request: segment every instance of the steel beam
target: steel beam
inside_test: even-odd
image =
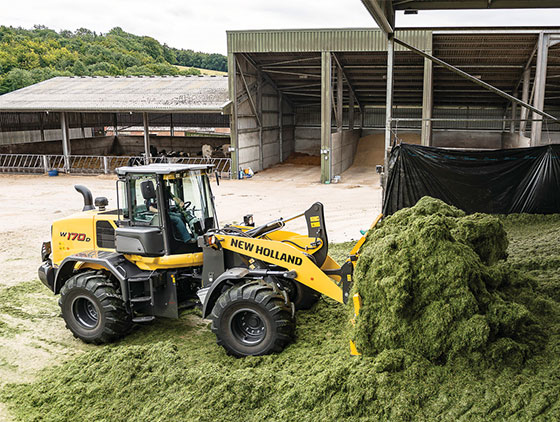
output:
[[[539,35],[539,43],[538,47],[536,71],[534,87],[535,92],[533,107],[538,110],[543,110],[545,97],[547,71],[548,57],[548,50],[550,38],[550,34],[542,32]],[[536,146],[541,144],[542,132],[542,122],[533,122],[531,129],[531,146]],[[535,110],[533,110],[533,117],[536,118]]]
[[[332,105],[331,101],[332,93],[332,64],[331,53],[327,51],[323,51],[321,54],[321,61],[322,65],[321,76],[322,87],[321,92],[322,97],[321,98],[321,183],[330,182],[331,176],[330,164],[331,160],[330,154],[331,148],[331,137]]]
[[[362,0],[362,2],[370,14],[374,19],[380,28],[382,30],[387,34],[393,34],[395,25],[394,12],[391,0]]]
[[[341,70],[348,87],[349,91],[352,93],[357,104],[360,109],[360,111],[362,107],[356,95],[355,96],[355,91],[345,71],[336,54],[333,53],[333,56],[338,66]]]
[[[471,75],[427,53],[410,45],[403,41],[396,38],[393,40],[398,44],[428,59],[467,79],[508,100],[514,102],[527,108],[535,113],[557,122],[560,121],[555,117],[518,99],[511,95]]]
[[[145,164],[150,164],[151,160],[150,145],[149,124],[149,119],[147,111],[142,113],[143,118],[144,136],[145,161]]]
[[[424,59],[424,78],[423,91],[422,114],[423,122],[421,132],[421,144],[425,146],[430,146],[432,142],[431,140],[432,136],[432,122],[431,120],[433,112],[433,104],[434,100],[433,95],[433,70],[432,61],[428,59]],[[429,51],[430,55],[431,51]]]
[[[245,78],[244,73],[238,61],[237,64],[237,69],[238,69],[245,89],[250,103],[251,108],[253,112],[260,128],[262,125],[259,114],[257,110],[257,107],[254,101],[250,92],[250,89]],[[258,94],[259,84],[257,81],[257,96]]]
[[[68,118],[66,112],[62,112],[60,115],[60,119],[62,136],[62,144],[64,159],[64,170],[69,173],[70,170],[70,161],[71,149],[69,131]]]

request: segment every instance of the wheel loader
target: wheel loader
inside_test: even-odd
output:
[[[256,227],[250,215],[245,217],[244,224],[219,226],[210,185],[213,169],[211,165],[149,164],[117,168],[117,209],[107,209],[108,201],[103,197],[96,198],[94,205],[91,192],[84,186],[75,186],[85,200],[82,212],[56,221],[51,226],[51,240],[42,244],[42,264],[39,269],[39,278],[53,292],[60,295],[59,303],[67,328],[84,342],[99,344],[113,341],[127,334],[135,324],[147,323],[159,317],[177,318],[182,308],[201,306],[203,318],[211,319],[211,329],[228,354],[239,357],[279,352],[294,338],[296,310],[310,308],[322,294],[342,303],[347,303],[359,242],[345,263],[341,267],[328,255],[328,242],[322,203],[316,203],[298,216],[278,219]],[[304,235],[284,230],[286,222],[301,217],[306,219],[308,233]]]

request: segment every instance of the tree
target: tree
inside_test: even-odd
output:
[[[201,74],[197,69],[180,69],[177,65],[226,71],[227,67],[227,57],[217,54],[208,54],[187,49],[177,49],[161,43],[151,37],[131,34],[118,27],[113,28],[106,34],[97,34],[86,28],[80,28],[74,31],[65,30],[57,32],[42,25],[37,25],[31,29],[0,26],[0,94],[56,76],[71,75],[83,76],[88,75],[182,75]]]
[[[85,76],[89,73],[88,72],[86,67],[82,61],[78,59],[74,64],[72,68],[72,71],[74,75],[79,76]]]

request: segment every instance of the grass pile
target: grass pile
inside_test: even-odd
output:
[[[364,337],[360,339],[365,355],[356,359],[348,356],[348,308],[324,299],[311,311],[298,313],[297,340],[278,355],[237,359],[226,356],[203,321],[194,313],[184,313],[178,321],[158,321],[116,344],[102,347],[40,373],[33,383],[7,386],[0,395],[16,418],[25,421],[94,420],[98,421],[129,420],[249,421],[430,420],[560,420],[560,309],[555,288],[560,280],[558,264],[543,251],[554,250],[560,260],[560,216],[541,222],[538,217],[516,216],[499,219],[481,215],[468,217],[439,203],[425,200],[414,210],[404,210],[387,219],[370,235],[358,265],[357,289],[366,297],[375,297],[377,305],[365,305],[362,317],[368,315],[367,306],[382,306],[387,320],[370,328],[380,339]],[[351,243],[331,248],[339,259],[348,252]],[[414,330],[424,329],[434,342],[430,344]],[[421,269],[431,273],[431,277],[408,277]],[[377,270],[381,272],[369,284],[363,281]],[[422,247],[423,255],[402,247]],[[402,296],[390,287],[394,285],[402,285]],[[532,261],[541,257],[543,264],[533,268]],[[354,333],[367,332],[358,322]],[[509,247],[503,234],[503,226],[509,234]],[[390,326],[398,330],[396,336],[386,331]],[[433,339],[441,329],[444,335],[442,339]],[[403,309],[403,302],[412,306],[411,311]],[[542,238],[540,227],[548,227]],[[422,285],[431,292],[421,292]],[[421,309],[420,302],[431,310]],[[544,253],[527,253],[535,249]],[[504,262],[504,251],[510,255]]]
[[[541,349],[546,339],[542,325],[529,309],[535,306],[534,300],[517,300],[516,288],[522,288],[530,294],[534,286],[533,280],[521,274],[506,263],[508,240],[503,224],[497,217],[479,214],[469,215],[436,199],[425,197],[413,207],[399,211],[368,236],[357,267],[355,289],[361,296],[364,304],[353,332],[359,350],[366,355],[374,356],[382,352],[391,351],[393,355],[410,353],[427,359],[432,363],[443,364],[452,359],[463,357],[520,363],[533,353]]]

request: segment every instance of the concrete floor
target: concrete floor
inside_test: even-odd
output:
[[[367,229],[381,210],[381,191],[378,177],[371,168],[352,168],[343,174],[340,184],[323,185],[319,183],[320,167],[284,164],[256,174],[253,178],[241,180],[222,180],[219,186],[212,182],[220,225],[242,221],[244,214],[253,214],[257,225],[281,217],[288,217],[304,211],[317,201],[322,202],[325,208],[326,225],[330,242],[349,241],[360,237],[359,229]],[[116,204],[115,186],[116,176],[67,176],[49,177],[41,175],[0,175],[0,267],[3,275],[0,285],[11,285],[36,278],[40,257],[41,242],[49,239],[51,222],[57,219],[80,211],[83,205],[81,196],[72,187],[78,183],[90,187],[94,196],[106,196],[109,200],[109,209]],[[288,224],[287,230],[306,233],[305,219],[301,218]]]

